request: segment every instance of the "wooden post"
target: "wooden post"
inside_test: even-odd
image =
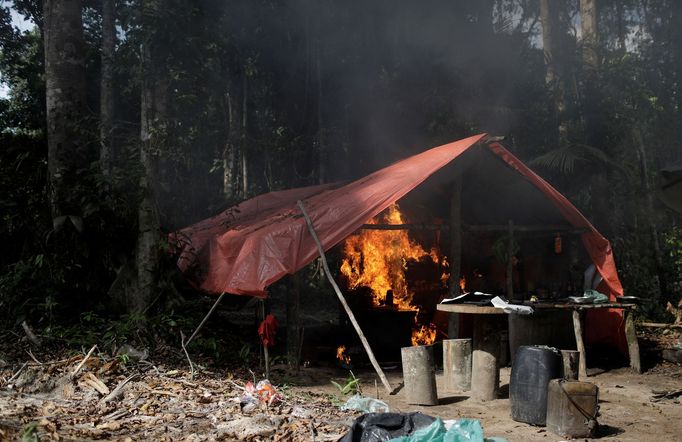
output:
[[[297,273],[290,276],[289,283],[287,287],[286,311],[287,327],[287,361],[290,368],[298,371],[300,362],[300,277]]]
[[[421,346],[405,347],[401,349],[401,356],[402,362],[404,383],[407,403],[417,405],[438,405],[438,401],[433,354],[433,347],[429,345],[427,346]]]
[[[374,368],[381,380],[388,393],[392,394],[393,391],[386,377],[378,363],[369,344],[354,315],[333,277],[329,268],[324,250],[318,238],[310,218],[301,200],[298,200],[297,203],[302,212],[311,235],[318,248],[324,271],[338,298],[344,308],[362,343]]]
[[[567,380],[578,380],[579,376],[579,370],[580,352],[573,350],[561,350],[562,357],[563,363],[563,378]]]
[[[460,287],[459,283],[461,275],[462,235],[461,203],[462,183],[462,178],[458,175],[453,184],[453,190],[450,205],[450,263],[449,294],[452,299],[460,294]],[[448,338],[459,338],[459,314],[455,313],[451,313],[448,317]]]
[[[471,387],[472,353],[472,339],[446,339],[442,341],[443,347],[443,366],[446,388],[453,390],[469,391]]]
[[[624,309],[623,313],[625,317],[625,332],[628,348],[631,368],[637,373],[642,373],[641,366],[639,347],[636,334],[633,312],[629,309]]]
[[[580,353],[579,368],[579,379],[586,379],[587,375],[586,362],[586,354],[582,336],[581,313],[579,309],[574,309],[572,315],[573,319],[574,331],[577,349]]]
[[[514,225],[513,220],[509,220],[508,225],[508,242],[509,240],[508,247],[507,272],[507,295],[510,302],[514,299],[513,277],[513,259],[514,253],[513,249],[514,237]]]

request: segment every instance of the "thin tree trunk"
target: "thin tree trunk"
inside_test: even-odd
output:
[[[243,199],[246,199],[248,195],[248,188],[249,180],[248,169],[247,140],[247,108],[248,86],[248,80],[245,66],[243,70],[242,110],[241,133],[240,147],[241,153],[242,177],[242,188],[241,194]]]
[[[598,47],[599,43],[598,30],[598,23],[597,0],[580,0],[581,31],[582,35],[582,55],[583,61],[586,67],[593,70],[597,69],[599,65],[599,54]]]
[[[128,311],[143,313],[149,308],[156,292],[159,263],[159,250],[160,228],[155,185],[157,181],[158,169],[158,156],[155,152],[162,148],[165,123],[167,82],[162,67],[157,65],[149,39],[142,44],[142,69],[143,77],[141,91],[141,126],[140,159],[143,172],[140,181],[141,200],[138,209],[138,235],[136,255],[137,289],[128,301]]]
[[[114,157],[113,133],[114,131],[114,89],[113,81],[114,73],[114,56],[116,39],[115,18],[115,0],[102,0],[102,32],[101,65],[100,106],[100,165],[102,173],[106,176],[110,175]]]
[[[557,5],[549,0],[540,0],[540,11],[542,26],[542,31],[543,49],[546,68],[546,74],[545,79],[546,83],[553,95],[556,115],[559,140],[561,142],[565,140],[567,135],[568,127],[564,117],[566,106],[566,100],[565,87],[563,78],[559,63],[557,47],[558,45],[556,28],[558,25]]]
[[[326,168],[327,154],[324,133],[324,125],[322,108],[323,104],[323,92],[321,70],[321,47],[320,49],[321,41],[318,30],[316,49],[316,63],[317,99],[318,146],[319,152],[318,162],[318,180],[321,185],[327,181],[327,172]]]
[[[620,53],[626,53],[625,22],[623,6],[621,1],[616,1],[617,25],[617,29],[618,45]]]
[[[235,186],[236,172],[236,152],[238,148],[239,139],[240,139],[237,121],[241,119],[238,118],[238,106],[235,100],[233,91],[229,90],[226,96],[227,114],[226,122],[227,130],[227,138],[222,155],[223,175],[223,195],[226,200],[231,201],[236,198]]]
[[[300,331],[301,327],[300,300],[300,275],[297,272],[290,277],[287,289],[286,309],[287,331],[287,355],[288,365],[295,370],[299,370]]]
[[[654,276],[657,287],[654,287],[656,298],[660,299],[661,294],[665,291],[666,287],[662,269],[663,258],[655,215],[653,191],[648,172],[646,149],[643,138],[640,131],[636,128],[635,133],[635,143],[637,147],[638,158],[640,162],[641,184],[644,190],[646,198],[646,204],[649,216],[646,217],[650,231],[656,267],[656,272]]]
[[[81,127],[86,113],[85,68],[85,55],[82,22],[82,5],[80,0],[45,0],[43,6],[44,15],[45,69],[48,150],[49,196],[53,219],[63,215],[75,215],[81,213],[79,195],[75,194],[68,180],[78,175],[78,170],[87,167],[87,153]]]

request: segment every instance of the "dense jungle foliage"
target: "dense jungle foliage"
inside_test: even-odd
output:
[[[0,2],[0,242],[0,319],[3,328],[18,330],[25,319],[47,334],[66,335],[64,329],[122,316],[120,335],[147,317],[155,325],[175,324],[179,281],[162,240],[163,234],[196,222],[246,198],[271,190],[355,178],[422,149],[481,132],[504,136],[506,146],[567,196],[611,242],[626,292],[654,300],[643,308],[645,316],[666,321],[665,303],[682,297],[682,216],[661,203],[657,195],[660,171],[682,161],[682,2],[671,0],[566,0],[431,0],[321,1],[303,0],[167,0],[11,0]]]

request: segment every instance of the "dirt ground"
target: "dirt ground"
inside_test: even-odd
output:
[[[682,366],[665,363],[639,376],[629,369],[623,368],[591,376],[587,379],[599,386],[600,428],[597,440],[612,441],[682,441],[682,406],[680,399],[652,402],[652,391],[669,391],[682,389]],[[501,373],[501,398],[490,402],[479,402],[469,398],[469,393],[445,390],[442,373],[437,375],[437,381],[440,405],[431,407],[407,405],[403,390],[392,396],[388,396],[379,383],[379,398],[389,404],[392,411],[402,412],[417,411],[444,419],[475,418],[481,421],[486,436],[505,437],[509,442],[522,441],[559,441],[564,439],[552,434],[543,427],[537,427],[513,421],[510,416],[510,403],[508,397],[508,387],[510,368],[502,368]],[[402,380],[400,372],[392,372],[387,375],[392,385],[398,385]],[[365,395],[376,395],[373,380],[369,384],[363,382]],[[335,388],[331,386],[321,385],[312,390],[333,393]],[[372,379],[376,377],[372,372],[355,373],[361,379]],[[321,372],[315,375],[326,377]]]
[[[259,380],[258,375],[246,369],[229,369],[205,365],[193,379],[184,360],[151,355],[148,360],[136,361],[95,352],[87,359],[85,349],[78,354],[48,359],[37,353],[10,361],[0,361],[0,440],[44,441],[49,440],[150,440],[188,440],[195,441],[228,440],[334,441],[340,438],[360,413],[340,410],[339,405],[347,398],[332,384],[332,380],[343,385],[349,371],[334,366],[302,368],[296,375],[281,365],[272,368],[271,379],[278,392],[276,397],[248,404],[242,399],[249,380]],[[590,376],[589,381],[599,386],[600,428],[597,440],[612,441],[682,441],[682,395],[657,400],[653,392],[682,390],[682,365],[665,362],[649,363],[644,374],[636,374],[625,367]],[[431,407],[406,405],[403,389],[391,397],[386,394],[380,383],[375,387],[376,374],[369,368],[354,371],[366,396],[377,396],[397,412],[418,411],[445,419],[470,418],[480,419],[486,436],[500,436],[511,442],[554,441],[563,440],[545,429],[511,421],[508,395],[509,367],[501,370],[501,398],[490,402],[476,402],[466,392],[446,391],[441,373],[437,374],[440,405]],[[399,366],[386,370],[391,384],[396,387],[403,381]]]

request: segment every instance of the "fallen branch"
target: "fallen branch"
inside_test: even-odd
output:
[[[70,377],[74,378],[89,358],[97,347],[96,343],[89,351],[84,358],[75,369]]]
[[[6,385],[10,384],[13,381],[20,375],[27,366],[29,362],[25,362],[19,369],[11,378],[7,380]]]
[[[25,350],[26,352],[31,358],[34,362],[40,366],[44,365],[38,360],[37,359],[30,350]]]
[[[137,377],[139,373],[134,373],[129,376],[118,384],[116,388],[113,391],[100,401],[101,404],[105,404],[110,401],[118,397],[122,390],[129,382]]]
[[[678,328],[682,329],[682,324],[675,324],[661,323],[641,322],[636,325],[651,328]]]
[[[24,330],[25,333],[28,338],[35,346],[39,347],[41,346],[41,342],[39,338],[35,335],[29,326],[26,321],[23,321],[21,325]]]
[[[339,288],[332,275],[327,262],[323,247],[318,238],[311,219],[306,211],[302,201],[298,199],[297,203],[304,217],[310,233],[317,246],[325,273],[335,292],[346,312],[358,335],[373,366],[389,395],[392,394],[392,389],[383,371],[379,365],[367,340],[345,298]]]
[[[652,391],[653,396],[650,400],[653,402],[657,402],[666,399],[673,399],[682,396],[682,389],[676,389],[678,390],[664,391]]]

